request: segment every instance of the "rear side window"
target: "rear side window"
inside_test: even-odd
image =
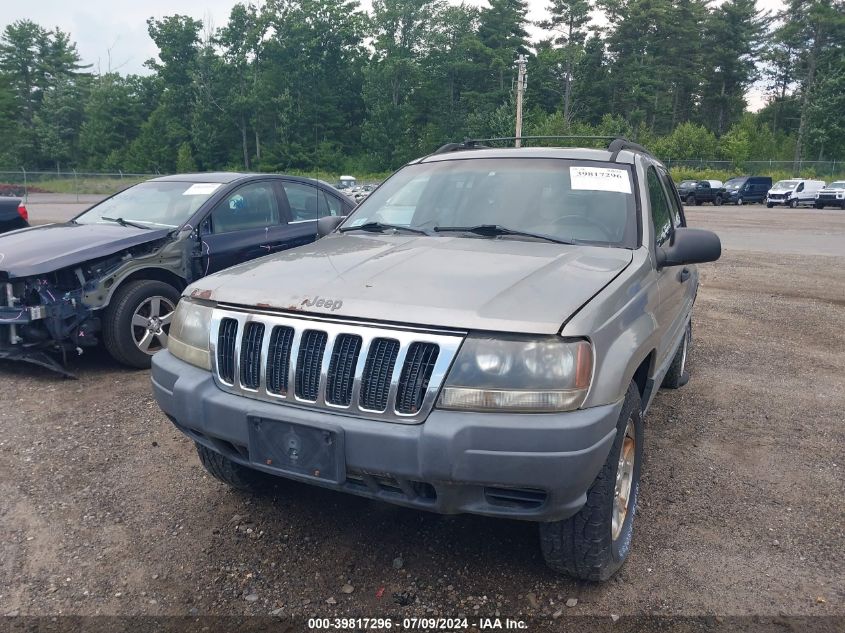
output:
[[[343,215],[343,206],[340,200],[333,196],[322,191],[319,191],[319,217],[334,216],[339,216]]]
[[[312,186],[300,183],[290,182],[283,183],[285,193],[289,204],[292,222],[308,221],[317,219],[318,211],[318,204],[317,189]]]
[[[672,226],[669,203],[655,168],[649,167],[647,173],[647,181],[651,211],[652,219],[655,231],[656,245],[662,245],[670,237]]]

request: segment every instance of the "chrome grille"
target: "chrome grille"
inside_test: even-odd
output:
[[[219,308],[214,311],[211,334],[213,369],[218,386],[223,390],[252,398],[276,403],[331,410],[340,413],[373,419],[412,423],[423,421],[433,406],[445,376],[465,335],[455,331],[422,331],[364,323],[343,322],[326,318],[285,316],[267,312],[249,313],[234,309]]]

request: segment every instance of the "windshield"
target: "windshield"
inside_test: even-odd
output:
[[[591,243],[636,248],[636,205],[629,166],[612,163],[539,158],[483,158],[440,161],[411,165],[400,170],[368,196],[343,224],[344,231],[372,223],[422,230],[431,235],[463,236],[481,238],[479,234],[442,229],[490,225],[551,238],[561,241]],[[533,239],[524,235],[502,235],[500,230],[496,239]]]
[[[782,190],[791,190],[795,188],[795,186],[799,184],[799,181],[795,180],[781,180],[776,183],[772,188],[773,191]]]
[[[680,183],[679,188],[691,188],[696,186],[697,185],[697,181],[691,180],[685,180]]]
[[[128,224],[136,224],[154,228],[158,227],[175,228],[184,224],[221,185],[217,183],[202,183],[163,181],[148,181],[129,188],[102,202],[75,218],[75,222],[82,224],[113,223],[118,220]]]
[[[833,182],[826,187],[829,189],[845,189],[845,181],[837,181]]]
[[[731,179],[725,183],[725,188],[729,190],[736,190],[740,188],[746,181],[745,179]]]

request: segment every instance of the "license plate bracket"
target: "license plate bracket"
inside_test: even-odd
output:
[[[264,467],[324,482],[340,483],[345,480],[345,454],[343,446],[343,434],[339,430],[305,425],[250,415],[248,419],[249,429],[249,460]]]

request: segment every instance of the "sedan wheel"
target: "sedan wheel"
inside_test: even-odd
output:
[[[131,323],[133,340],[140,351],[151,355],[167,346],[169,326],[175,310],[175,304],[165,297],[159,296],[153,296],[143,301],[136,309],[133,314]]]

